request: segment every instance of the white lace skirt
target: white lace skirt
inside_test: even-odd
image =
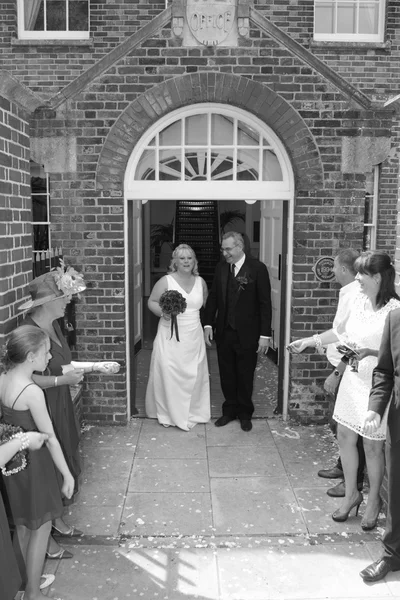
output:
[[[372,372],[377,363],[377,358],[369,356],[359,362],[358,372],[351,371],[350,367],[347,367],[340,383],[334,411],[333,418],[336,422],[343,425],[362,436],[372,440],[386,440],[387,417],[388,409],[385,412],[378,430],[372,434],[365,434],[362,428],[366,414],[368,410],[369,395],[372,383]]]

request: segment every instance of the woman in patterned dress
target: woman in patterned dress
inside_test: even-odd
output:
[[[363,437],[370,486],[367,505],[361,523],[362,530],[372,530],[376,525],[381,507],[380,489],[384,473],[384,461],[383,446],[386,435],[387,413],[383,418],[379,429],[373,433],[366,433],[363,428],[364,421],[368,406],[369,393],[372,383],[372,372],[377,363],[377,358],[386,317],[390,311],[400,307],[400,300],[395,290],[395,270],[388,255],[381,251],[366,251],[356,261],[355,266],[357,273],[356,278],[360,284],[360,292],[355,298],[349,318],[337,329],[293,342],[290,346],[290,351],[301,352],[308,347],[320,349],[327,344],[337,341],[355,346],[357,352],[358,370],[347,367],[340,383],[333,418],[338,424],[338,439],[345,480],[345,496],[339,509],[333,513],[332,517],[335,521],[344,522],[354,507],[357,513],[364,496],[357,490],[357,479],[358,457],[356,446],[358,434]]]

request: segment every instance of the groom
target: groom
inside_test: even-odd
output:
[[[250,431],[252,427],[251,419],[254,409],[252,398],[254,373],[257,362],[257,353],[267,354],[271,335],[271,290],[267,267],[257,259],[246,256],[244,252],[244,241],[242,235],[236,232],[228,232],[223,235],[221,247],[225,260],[217,265],[211,289],[207,301],[204,314],[204,333],[206,345],[210,346],[213,339],[213,323],[216,315],[216,339],[221,385],[225,400],[222,407],[223,415],[214,423],[218,427],[223,426],[239,417],[242,431]]]

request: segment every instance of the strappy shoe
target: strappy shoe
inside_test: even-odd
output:
[[[69,551],[64,548],[60,548],[60,549],[57,553],[52,554],[46,551],[46,557],[47,559],[56,560],[65,559],[69,559],[73,557],[73,554]]]
[[[336,510],[332,515],[332,519],[337,522],[345,522],[348,518],[350,513],[354,508],[356,509],[355,516],[359,515],[358,514],[359,508],[361,504],[363,501],[363,496],[360,492],[357,498],[349,508],[348,511],[342,512],[340,512],[340,509]]]
[[[363,531],[369,531],[375,528],[376,527],[380,512],[382,508],[382,503],[383,505],[382,499],[380,499],[380,502],[377,514],[376,514],[375,518],[371,519],[366,519],[365,516],[362,518],[361,523],[361,527]]]
[[[64,532],[60,530],[54,525],[52,525],[52,529],[54,534],[60,537],[78,537],[83,536],[83,532],[73,526],[72,526],[65,532]]]
[[[55,575],[53,574],[42,574],[41,578],[41,582],[39,587],[41,591],[42,590],[45,589],[51,585],[55,580]]]

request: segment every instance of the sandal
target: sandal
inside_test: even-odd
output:
[[[70,527],[68,531],[64,532],[63,532],[58,529],[53,525],[52,524],[52,528],[55,535],[62,537],[78,537],[83,536],[83,532],[73,526]]]
[[[57,560],[65,558],[65,559],[69,559],[73,557],[73,554],[69,551],[64,548],[60,548],[60,550],[53,554],[48,553],[50,552],[46,552],[46,558],[48,559],[52,559]]]
[[[46,589],[48,587],[55,581],[55,575],[53,574],[42,574],[41,579],[42,581],[44,578],[44,581],[40,583],[40,587],[39,585],[40,590]]]

